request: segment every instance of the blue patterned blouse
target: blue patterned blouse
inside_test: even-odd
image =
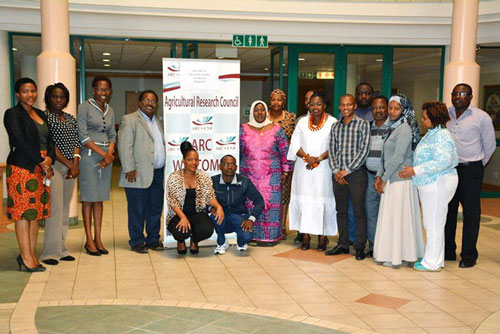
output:
[[[435,182],[438,176],[449,174],[457,174],[455,167],[458,165],[458,157],[456,147],[452,136],[448,129],[438,126],[427,131],[427,134],[423,137],[415,149],[413,163],[415,174],[413,177],[413,183],[417,186],[423,186]]]

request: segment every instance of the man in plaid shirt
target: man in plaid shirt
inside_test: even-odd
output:
[[[333,187],[336,204],[339,233],[338,245],[326,252],[326,255],[349,254],[348,221],[348,197],[350,196],[353,204],[355,220],[357,241],[355,245],[356,253],[356,260],[363,260],[365,256],[364,250],[366,245],[367,233],[365,198],[367,182],[367,176],[364,165],[369,152],[370,130],[369,122],[355,115],[356,105],[354,96],[347,94],[340,98],[339,110],[343,117],[342,121],[332,124],[329,152],[329,160],[334,176]]]

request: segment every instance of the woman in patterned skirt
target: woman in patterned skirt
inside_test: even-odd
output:
[[[55,146],[47,124],[47,118],[41,110],[34,108],[37,96],[37,86],[31,78],[21,78],[15,82],[15,93],[19,103],[14,107],[6,110],[4,117],[4,124],[8,134],[10,150],[7,160],[7,167],[6,171],[8,196],[7,201],[7,214],[10,219],[15,220],[15,231],[21,253],[17,258],[20,271],[23,267],[30,272],[46,271],[44,267],[40,264],[35,254],[40,219],[44,219],[50,216],[50,179],[53,175],[52,164],[55,159]]]
[[[286,95],[281,89],[274,89],[270,96],[270,102],[269,119],[275,123],[281,126],[286,137],[288,144],[289,144],[296,125],[296,114],[283,109],[286,101]],[[291,172],[283,179],[282,186],[281,214],[280,218],[282,231],[282,239],[286,239],[286,224],[288,209],[290,201],[291,181],[292,179]]]
[[[282,185],[284,179],[291,169],[291,164],[287,159],[288,144],[285,134],[279,125],[273,123],[267,116],[267,105],[262,101],[256,101],[251,105],[250,121],[240,127],[240,172],[251,180],[264,198],[265,206],[263,212],[254,223],[254,241],[264,245],[269,245],[281,239],[281,227],[280,220]]]

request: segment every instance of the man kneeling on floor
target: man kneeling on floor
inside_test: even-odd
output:
[[[223,255],[228,247],[228,243],[225,237],[225,233],[237,232],[237,249],[240,251],[245,251],[249,248],[247,244],[253,239],[253,223],[262,212],[264,208],[264,202],[263,198],[252,182],[246,177],[237,173],[236,159],[231,155],[225,155],[220,162],[220,169],[222,174],[212,176],[213,186],[216,192],[217,201],[222,205],[225,215],[225,219],[220,225],[214,222],[214,227],[218,236],[217,241],[217,246],[214,251],[215,254]],[[249,214],[245,204],[247,200],[253,202],[253,207]]]

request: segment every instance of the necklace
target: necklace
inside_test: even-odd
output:
[[[284,116],[284,111],[283,109],[279,116],[273,119],[271,119],[271,117],[268,118],[275,123],[279,123],[283,120]],[[271,113],[268,114],[271,116]]]
[[[319,125],[314,125],[313,122],[313,118],[311,114],[309,116],[308,128],[312,131],[318,131],[322,128],[326,121],[327,117],[326,113],[323,113],[323,114],[318,124]]]

